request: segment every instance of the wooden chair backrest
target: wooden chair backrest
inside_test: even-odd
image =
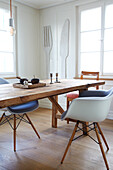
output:
[[[4,77],[4,79],[21,79],[21,77]]]
[[[82,80],[84,75],[91,76],[95,76],[95,78],[93,79],[98,80],[99,80],[99,72],[93,72],[85,71],[81,71],[81,78]],[[97,91],[99,88],[99,86],[96,86]]]

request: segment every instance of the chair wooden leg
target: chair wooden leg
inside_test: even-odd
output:
[[[88,129],[89,131],[88,124],[89,126],[89,122],[84,122],[82,123],[83,133],[84,135],[88,135],[89,134]]]
[[[69,124],[69,118],[67,118],[67,124]]]
[[[28,120],[32,127],[39,139],[40,139],[40,137],[38,133],[30,119],[27,114],[25,114]]]
[[[67,111],[69,107],[69,101],[67,97]]]
[[[61,165],[62,164],[64,160],[70,145],[71,145],[73,139],[75,135],[79,122],[77,122],[72,133],[72,135],[69,141],[63,156],[61,161]]]
[[[104,135],[100,127],[99,123],[97,123],[97,126],[102,137],[105,144],[107,148],[107,152],[109,149],[109,147],[106,140]]]
[[[69,107],[69,101],[67,97],[67,111]],[[69,124],[69,119],[67,119],[67,124]]]
[[[99,144],[103,157],[107,170],[109,170],[108,162],[107,161],[106,156],[104,152],[104,151],[100,138],[98,131],[96,127],[96,125],[94,125],[96,134]]]
[[[6,113],[3,113],[1,119],[0,117],[0,122],[1,122],[5,114]]]
[[[16,115],[14,113],[14,152],[16,152]]]

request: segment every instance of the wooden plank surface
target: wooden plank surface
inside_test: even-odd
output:
[[[60,79],[61,83],[56,83],[52,84],[48,83],[51,81],[47,80],[44,80],[42,81],[46,83],[46,87],[37,88],[33,89],[24,89],[14,88],[12,84],[2,85],[0,85],[0,108],[8,107],[9,106],[13,105],[20,104],[31,101],[38,99],[42,99],[48,97],[62,94],[76,90],[87,89],[88,87],[92,87],[98,85],[102,85],[106,83],[104,81],[88,80],[82,80],[68,79],[64,79],[66,80],[61,80]]]

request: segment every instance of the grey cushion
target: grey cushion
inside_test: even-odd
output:
[[[108,95],[113,89],[112,87],[110,90],[92,90],[84,91],[80,93],[79,97],[104,97]]]
[[[29,102],[22,104],[8,107],[8,109],[11,113],[16,114],[17,112],[17,114],[30,112],[37,109],[39,106],[39,105],[38,101],[33,101]]]

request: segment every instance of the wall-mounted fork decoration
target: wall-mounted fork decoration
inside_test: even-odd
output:
[[[44,49],[46,56],[46,78],[49,78],[50,70],[50,53],[52,49],[53,44],[52,35],[51,26],[44,26],[43,29],[43,43]]]

